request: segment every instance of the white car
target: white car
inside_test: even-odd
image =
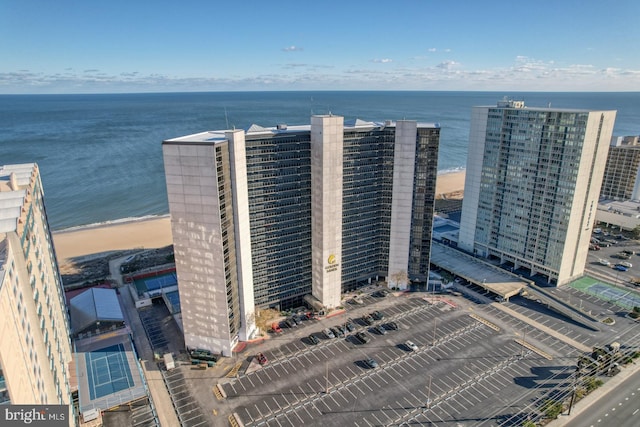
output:
[[[411,341],[406,341],[405,344],[406,347],[412,351],[416,351],[418,350],[418,346],[414,343]]]
[[[627,268],[632,268],[632,264],[629,262],[620,262],[619,264]]]
[[[601,265],[608,266],[610,265],[610,262],[607,260],[603,259],[599,259],[599,262]]]

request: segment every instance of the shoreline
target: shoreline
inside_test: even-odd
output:
[[[52,231],[52,236],[58,260],[59,265],[74,263],[74,259],[88,256],[117,251],[155,249],[165,247],[173,244],[171,231],[170,214],[152,215],[135,218],[128,218]],[[438,171],[436,187],[436,198],[461,198],[464,190],[465,170]]]

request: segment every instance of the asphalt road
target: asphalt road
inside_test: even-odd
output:
[[[570,422],[566,424],[566,427],[572,427],[599,426],[634,427],[640,425],[640,370],[612,390],[604,397],[598,401]]]

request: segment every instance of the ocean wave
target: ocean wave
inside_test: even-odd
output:
[[[464,172],[466,169],[466,167],[462,166],[458,166],[460,167],[456,167],[440,170],[438,170],[437,174],[440,175],[448,174],[451,173],[455,173]]]
[[[169,218],[170,214],[163,214],[161,215],[147,215],[139,217],[128,217],[114,220],[110,220],[101,222],[83,225],[75,226],[67,228],[55,230],[52,230],[52,233],[61,233],[85,230],[95,228],[99,228],[111,225],[116,225],[139,222],[150,220],[160,219],[165,218]]]

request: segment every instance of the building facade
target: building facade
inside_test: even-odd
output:
[[[616,115],[616,111],[595,111],[525,107],[522,101],[502,101],[495,106],[473,107],[472,114],[464,196],[458,247],[478,256],[494,258],[515,268],[527,268],[532,275],[541,274],[551,283],[561,285],[583,274],[611,136]]]
[[[46,214],[43,189],[37,164],[0,166],[0,314],[0,403],[25,404],[70,404],[71,398],[69,364],[72,356],[68,319],[62,285]]]
[[[410,280],[426,281],[428,272],[440,126],[407,121],[378,123],[355,120],[347,122],[340,116],[312,116],[310,125],[266,128],[254,125],[245,130],[207,132],[164,141],[163,151],[186,346],[228,353],[237,340],[246,340],[255,332],[254,307],[283,309],[301,306],[304,300],[329,309],[339,306],[342,293],[386,277],[390,286],[405,288]]]
[[[612,200],[620,201],[629,200],[640,200],[640,136],[612,137],[603,179],[601,191],[601,197]]]

